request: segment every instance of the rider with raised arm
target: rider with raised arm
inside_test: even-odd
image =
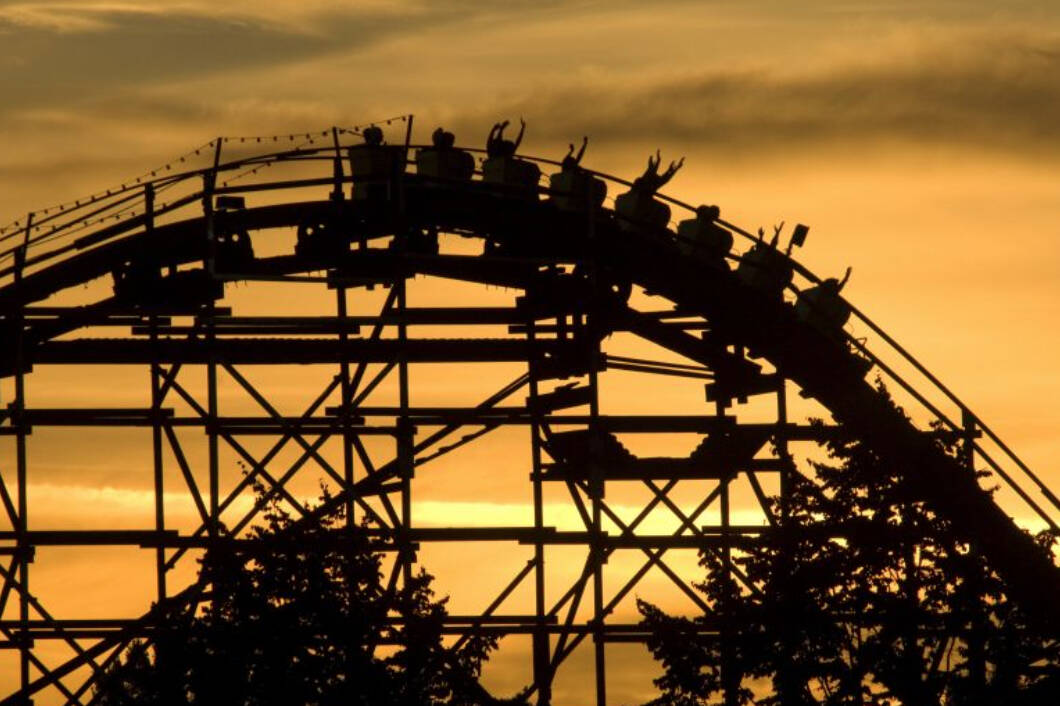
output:
[[[810,324],[830,336],[840,336],[843,328],[852,313],[851,306],[839,295],[851,276],[852,268],[848,267],[842,280],[835,278],[827,278],[815,286],[801,291],[795,304],[795,311],[798,318]]]
[[[770,297],[779,299],[783,297],[783,292],[792,281],[794,272],[793,264],[788,254],[777,249],[784,222],[774,226],[774,235],[768,243],[765,238],[763,229],[759,228],[757,240],[752,248],[742,255],[737,270],[737,275],[743,283],[758,290]]]
[[[670,181],[679,169],[683,166],[684,157],[677,161],[672,161],[664,173],[659,174],[658,169],[661,163],[661,154],[658,149],[653,158],[650,154],[645,172],[634,181],[633,188],[653,195],[663,186]]]
[[[487,155],[490,157],[514,157],[522,141],[525,132],[526,124],[524,120],[520,117],[520,131],[514,141],[504,139],[503,135],[505,128],[509,125],[509,121],[506,120],[500,123],[495,123],[491,129],[487,141]]]
[[[580,163],[583,157],[587,147],[588,140],[587,136],[583,136],[582,144],[577,154],[574,154],[574,144],[570,142],[568,152],[561,162],[561,169],[564,171],[577,171],[580,167]]]
[[[540,179],[540,170],[536,164],[515,157],[525,133],[526,123],[520,118],[520,131],[514,141],[504,138],[504,131],[510,121],[495,123],[489,133],[486,145],[487,157],[482,166],[484,182],[518,188],[512,195],[538,200],[538,183]]]
[[[584,136],[581,146],[576,155],[574,144],[570,143],[568,152],[561,162],[561,171],[550,175],[551,200],[560,210],[583,211],[589,206],[600,208],[606,198],[607,186],[603,180],[595,177],[579,165],[587,147],[588,138]]]
[[[658,170],[661,163],[661,155],[658,149],[654,156],[649,156],[647,167],[642,175],[637,178],[629,191],[618,196],[615,201],[615,210],[618,217],[618,224],[621,229],[627,231],[635,231],[647,228],[652,230],[665,229],[670,220],[670,207],[656,200],[654,196],[660,188],[670,181],[679,169],[683,166],[684,158],[671,162],[668,168],[660,174]]]

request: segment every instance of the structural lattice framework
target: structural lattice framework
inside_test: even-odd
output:
[[[681,557],[704,551],[727,557],[777,524],[797,444],[819,442],[832,430],[789,420],[789,392],[814,399],[824,413],[894,458],[918,459],[913,483],[981,547],[1031,614],[1057,625],[1054,568],[1041,562],[1003,511],[979,490],[970,468],[986,464],[1007,483],[1008,492],[1053,526],[1056,498],[993,433],[885,333],[855,310],[874,346],[796,312],[791,303],[820,280],[784,255],[797,277],[774,290],[726,263],[746,263],[764,243],[712,214],[707,225],[748,240],[731,253],[704,253],[693,240],[705,217],[692,213],[677,232],[668,226],[669,206],[689,207],[569,163],[547,187],[511,176],[525,165],[560,166],[530,158],[483,166],[483,179],[437,167],[437,147],[349,148],[358,131],[332,130],[288,150],[258,156],[217,139],[203,168],[167,171],[30,218],[1,232],[4,395],[0,495],[6,527],[0,533],[0,646],[11,648],[18,673],[5,704],[50,698],[88,704],[94,676],[136,638],[148,637],[162,608],[196,609],[195,558],[213,545],[239,542],[262,513],[249,488],[258,482],[297,517],[307,513],[306,488],[324,478],[335,504],[389,543],[388,583],[406,581],[430,547],[500,546],[518,565],[475,612],[450,614],[445,630],[459,641],[472,630],[524,637],[529,646],[528,678],[539,703],[548,703],[562,666],[583,642],[593,658],[597,704],[606,703],[608,646],[646,638],[626,607],[648,576],[669,585],[693,611],[711,612]],[[34,483],[49,479],[31,460],[65,433],[86,440],[115,431],[140,437],[147,447],[141,477],[151,479],[144,527],[73,527],[33,510]],[[153,560],[152,594],[140,617],[93,617],[51,611],[30,580],[46,561],[62,561],[97,547],[121,548]],[[422,495],[440,492],[433,469],[496,436],[522,439],[497,446],[497,465],[525,474],[509,506],[525,506],[526,516],[488,526],[461,514],[442,519],[423,510]],[[56,370],[94,376],[101,367],[140,392],[144,405],[50,406],[34,402],[35,381]],[[919,420],[966,439],[964,467],[930,449],[928,435],[883,407],[866,376],[873,367],[924,411]],[[593,196],[594,182],[629,190],[642,203],[611,208]],[[473,474],[458,463],[446,467],[444,484],[490,483],[481,465]],[[680,388],[699,401],[674,413],[664,391]],[[302,409],[289,410],[290,386],[317,392]],[[663,455],[631,452],[628,447],[674,449]],[[290,313],[304,299],[313,311]]]

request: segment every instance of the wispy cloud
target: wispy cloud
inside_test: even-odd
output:
[[[127,88],[150,91],[174,82],[228,76],[230,92],[240,93],[238,74],[295,65],[313,58],[337,54],[348,55],[397,37],[414,37],[426,31],[463,22],[507,23],[508,31],[519,26],[514,17],[548,10],[556,2],[492,4],[461,2],[440,4],[417,1],[346,3],[329,0],[264,4],[240,1],[220,4],[193,0],[163,4],[133,0],[110,2],[0,2],[0,93],[6,96],[0,115],[56,105],[77,105],[84,101],[124,101]],[[335,89],[324,81],[303,78],[301,84],[315,85],[322,91]],[[378,80],[377,65],[367,77]],[[194,103],[195,94],[183,96]],[[210,95],[212,102],[224,96]]]
[[[0,172],[21,177],[0,200],[0,210],[18,213],[38,204],[31,191],[56,188],[52,174],[65,174],[64,194],[94,188],[103,172],[123,177],[220,134],[273,134],[355,123],[413,110],[421,139],[440,123],[454,130],[462,143],[478,145],[495,119],[525,117],[530,122],[526,150],[561,155],[568,141],[590,134],[593,160],[605,152],[627,166],[647,148],[703,149],[724,159],[802,158],[820,151],[870,154],[893,148],[921,151],[943,147],[1035,161],[1060,155],[1060,33],[1055,22],[1011,21],[1011,7],[995,22],[953,2],[935,1],[918,17],[909,3],[861,3],[815,0],[799,18],[778,1],[758,15],[729,0],[703,5],[674,1],[643,8],[629,2],[515,3],[429,3],[424,0],[350,5],[332,0],[259,4],[243,0],[214,7],[202,0],[160,4],[144,0],[26,3],[0,1],[0,92],[0,130],[8,137]],[[952,25],[937,19],[938,14],[961,16]]]
[[[1011,34],[998,37],[976,31],[909,48],[906,53],[799,72],[775,66],[711,71],[627,87],[611,85],[568,85],[491,107],[496,114],[533,116],[535,137],[568,139],[573,130],[603,141],[679,143],[753,155],[776,151],[797,151],[853,142],[888,144],[892,142],[959,144],[990,151],[1055,152],[1060,144],[1060,35]],[[464,122],[479,125],[486,116],[474,114]]]
[[[95,9],[85,13],[0,15],[0,29],[7,27],[0,58],[6,69],[0,76],[0,90],[10,97],[9,108],[76,102],[91,96],[105,96],[116,87],[133,84],[152,85],[179,77],[293,60],[325,49],[329,41],[320,37],[283,30],[263,24],[193,14],[165,13],[123,9]]]
[[[148,0],[127,0],[119,1],[81,0],[16,2],[0,2],[0,20],[10,26],[41,29],[66,34],[121,30],[125,24],[122,19],[137,15],[159,17],[193,17],[287,27],[289,31],[303,30],[319,24],[318,19],[324,16],[349,15],[358,17],[407,16],[418,14],[416,3],[372,1],[358,2],[356,9],[336,0],[306,0],[296,3],[263,3],[234,0],[221,4],[192,0],[184,0],[162,4]]]
[[[160,5],[142,0],[26,3],[0,1],[0,89],[7,98],[0,108],[0,123],[63,110],[86,123],[158,130],[159,124],[218,123],[209,133],[253,114],[260,124],[281,120],[285,127],[306,127],[275,113],[336,115],[390,110],[401,96],[400,110],[419,108],[428,121],[445,119],[477,135],[500,114],[531,118],[533,137],[564,142],[582,132],[604,141],[696,144],[745,154],[804,149],[859,140],[963,143],[991,150],[1034,150],[1055,144],[1060,122],[1060,35],[1048,27],[968,21],[954,27],[909,23],[906,3],[868,3],[868,8],[902,26],[868,39],[863,28],[846,40],[835,39],[842,24],[869,11],[845,2],[811,2],[814,33],[776,6],[769,21],[745,16],[729,2],[718,2],[712,14],[677,1],[647,11],[630,6],[625,13],[587,0],[570,4],[371,2],[353,7],[331,0],[263,5],[239,1],[219,7],[197,0]],[[715,37],[716,54],[690,51],[703,34]],[[745,44],[756,38],[774,43],[760,51],[748,51]],[[953,3],[931,2],[934,11],[956,12]],[[232,106],[252,106],[234,117]]]

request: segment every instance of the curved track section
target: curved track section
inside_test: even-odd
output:
[[[413,465],[449,449],[441,443],[470,423],[487,432],[513,420],[534,427],[536,452],[554,461],[548,469],[534,461],[538,481],[559,474],[582,491],[587,532],[571,540],[605,553],[603,484],[622,477],[676,479],[691,472],[709,448],[687,459],[638,459],[615,442],[612,435],[635,422],[600,415],[595,376],[609,368],[706,379],[718,413],[694,419],[638,421],[660,431],[681,430],[712,434],[704,445],[748,465],[769,439],[782,450],[802,432],[783,417],[767,429],[740,428],[724,411],[736,401],[784,389],[786,380],[829,410],[835,422],[905,470],[908,488],[946,517],[987,557],[1026,612],[1060,636],[1057,567],[1008,513],[1056,529],[1057,498],[967,407],[868,318],[853,310],[860,327],[871,332],[873,346],[795,314],[797,292],[821,281],[792,260],[797,278],[784,295],[752,285],[727,264],[694,256],[674,229],[631,221],[606,206],[572,206],[560,192],[472,180],[432,178],[409,170],[371,179],[350,178],[344,146],[254,155],[192,171],[125,188],[45,216],[0,241],[0,309],[7,341],[1,373],[14,379],[15,399],[4,416],[3,432],[15,438],[18,496],[3,491],[12,526],[4,593],[19,596],[20,619],[3,621],[3,634],[13,646],[47,621],[26,586],[31,553],[45,538],[26,527],[26,445],[33,425],[76,423],[77,413],[30,409],[23,400],[23,380],[35,366],[97,364],[153,366],[156,403],[181,366],[202,365],[232,373],[247,364],[340,364],[344,386],[364,384],[364,365],[404,368],[417,362],[525,361],[529,373],[475,408],[412,411],[406,399],[390,411],[399,448],[394,459],[344,487],[333,502],[350,505],[405,485]],[[340,319],[290,322],[240,319],[218,305],[227,282],[318,282],[341,292],[371,286],[389,287],[390,324],[399,323],[396,337],[380,337],[381,317],[372,336],[351,336]],[[91,678],[76,690],[63,681],[143,632],[153,613],[108,632],[52,622],[52,637],[70,644],[76,654],[63,664],[46,666],[22,643],[22,690],[10,700],[53,686],[73,703],[85,698]],[[404,309],[404,282],[418,275],[512,288],[522,293],[515,308],[502,310]],[[541,599],[526,629],[535,633],[534,687],[543,694],[563,657],[588,634],[603,644],[602,616],[608,611],[597,584],[595,617],[579,634],[571,607],[564,634]],[[616,331],[629,333],[686,359],[681,365],[603,355],[599,343]],[[217,539],[219,502],[200,498],[201,530],[159,549],[160,581],[187,547]],[[516,337],[409,339],[407,324],[456,324],[507,324]],[[327,428],[366,432],[356,394],[345,389]],[[515,539],[536,546],[525,572],[542,571],[545,529],[540,518],[523,533],[495,528],[496,539]],[[249,243],[261,232],[299,230],[298,245],[287,252],[255,255]],[[872,370],[918,405],[910,422],[867,380]],[[992,469],[1013,499],[1002,509],[974,477],[976,464]],[[481,239],[482,254],[439,253],[438,233]],[[49,304],[66,290],[102,280],[96,300],[70,307]],[[670,312],[642,312],[628,302],[631,287],[669,301]],[[950,457],[935,440],[940,433],[965,439],[966,456]],[[241,182],[236,177],[268,166],[291,172],[284,178]],[[119,412],[81,410],[85,423],[121,423]],[[596,566],[562,599],[574,605],[600,571]],[[95,326],[132,325],[132,337],[97,337]],[[401,424],[437,425],[430,437],[404,438]],[[518,391],[529,392],[528,405],[516,411],[500,404]],[[162,606],[188,602],[194,588],[159,598]],[[153,535],[121,541],[166,544],[163,525]],[[730,223],[716,223],[753,245],[754,237]],[[569,379],[581,382],[543,392],[542,382]],[[164,424],[144,411],[142,423],[165,435]],[[617,190],[631,183],[594,173]],[[273,415],[289,436],[296,421]],[[169,321],[183,315],[196,322],[182,329]],[[205,419],[217,421],[210,402],[199,407]],[[550,428],[566,422],[581,427],[561,433]],[[585,403],[588,414],[560,414]],[[705,546],[702,534],[681,546]],[[597,650],[598,681],[602,679],[602,647]],[[267,204],[246,207],[234,196]],[[475,623],[488,624],[493,605]],[[227,433],[213,428],[211,445]],[[547,168],[556,162],[529,160]]]

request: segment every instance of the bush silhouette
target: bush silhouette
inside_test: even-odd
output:
[[[707,577],[698,585],[714,612],[691,618],[672,616],[643,600],[639,606],[650,635],[649,648],[665,671],[656,683],[662,693],[651,706],[697,706],[709,704],[810,705],[1031,704],[1060,703],[1060,647],[1052,637],[1039,633],[1006,594],[1006,587],[981,556],[920,498],[911,495],[902,477],[916,471],[915,460],[899,468],[888,465],[861,440],[839,437],[827,443],[829,461],[812,463],[814,479],[794,472],[785,517],[776,498],[771,504],[779,526],[764,539],[726,555],[722,550],[703,550],[699,558]],[[960,442],[940,435],[942,451],[957,456]],[[1043,553],[1049,551],[1054,538],[1045,532],[1037,539]]]
[[[446,601],[434,598],[430,576],[422,570],[403,586],[383,584],[381,544],[362,528],[346,527],[341,513],[325,516],[316,521],[295,521],[275,503],[268,504],[264,526],[253,529],[245,540],[211,548],[202,559],[200,581],[205,601],[197,614],[171,614],[158,625],[151,642],[135,642],[97,681],[93,703],[103,706],[191,703],[252,706],[306,704],[320,705],[423,706],[438,704],[468,706],[524,702],[495,700],[479,683],[480,670],[496,639],[472,636],[458,649],[447,648],[441,640]]]

